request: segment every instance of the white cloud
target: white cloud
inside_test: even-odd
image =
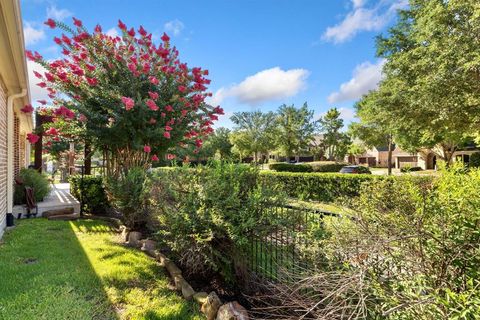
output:
[[[290,97],[295,95],[306,86],[306,79],[309,75],[309,71],[304,69],[291,69],[285,71],[278,67],[275,67],[270,69],[264,70],[246,78],[240,83],[226,88],[222,88],[217,91],[211,100],[211,104],[219,104],[226,98],[233,97],[242,103],[256,105],[262,102]]]
[[[323,40],[330,41],[336,43],[341,43],[351,39],[358,33],[362,31],[380,31],[395,15],[397,10],[404,8],[408,5],[408,0],[380,0],[374,7],[368,8],[364,7],[366,1],[360,0],[352,0],[353,8],[340,23],[332,27],[328,27],[322,37]]]
[[[355,112],[354,110],[350,108],[345,108],[343,107],[338,109],[340,112],[340,117],[347,122],[349,122],[355,119]]]
[[[55,20],[62,21],[66,18],[72,16],[72,12],[66,9],[59,9],[55,6],[53,5],[47,8],[47,18],[51,18]]]
[[[366,0],[352,0],[352,3],[354,8],[358,8],[363,6],[365,4]]]
[[[25,45],[28,46],[36,43],[42,40],[46,37],[45,31],[41,27],[37,29],[33,27],[31,23],[27,22],[25,22],[24,27],[24,33]]]
[[[119,34],[118,30],[114,27],[112,28],[111,28],[105,32],[105,34],[112,37],[116,37],[120,35]]]
[[[185,27],[183,22],[177,19],[165,23],[164,28],[167,33],[170,33],[174,35],[174,36],[178,36],[182,31]]]
[[[341,84],[339,91],[331,93],[328,98],[329,103],[335,103],[343,101],[354,100],[358,99],[369,91],[376,88],[379,82],[382,78],[382,68],[385,62],[384,60],[379,60],[378,62],[373,64],[368,61],[356,66],[351,79],[347,82]]]
[[[38,104],[36,100],[49,100],[48,93],[45,88],[40,88],[36,83],[42,82],[32,73],[35,71],[43,74],[46,70],[44,67],[32,61],[28,61],[27,64],[28,71],[29,85],[30,93],[33,106]]]

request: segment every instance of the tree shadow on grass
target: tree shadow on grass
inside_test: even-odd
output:
[[[2,277],[0,288],[0,319],[6,319],[106,319],[118,319],[103,287],[102,281],[98,277],[74,231],[68,223],[61,221],[50,221],[42,219],[22,220],[15,229],[5,235],[5,244],[0,250],[0,273]],[[35,261],[35,263],[25,263],[25,261]]]

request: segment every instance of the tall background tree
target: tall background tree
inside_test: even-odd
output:
[[[316,123],[313,119],[314,111],[309,109],[307,103],[304,103],[303,107],[297,108],[293,105],[288,106],[284,104],[285,105],[280,106],[277,112],[276,130],[276,142],[277,146],[284,155],[288,157],[294,156],[307,149],[313,140],[316,127]]]
[[[322,144],[325,151],[325,155],[329,161],[338,160],[343,159],[348,151],[348,147],[351,143],[350,139],[346,133],[342,131],[344,125],[343,120],[344,119],[340,118],[341,114],[337,108],[333,108],[329,110],[328,109],[327,113],[318,120],[319,128],[319,132],[323,135],[321,144]]]
[[[432,148],[440,158],[449,163],[455,150],[470,136],[478,135],[480,126],[480,61],[479,57],[480,39],[480,7],[477,0],[455,0],[451,1],[429,0],[412,0],[408,9],[401,11],[396,25],[392,27],[387,35],[378,37],[377,42],[377,55],[386,59],[384,70],[386,77],[380,87],[387,87],[394,95],[401,96],[402,103],[391,109],[388,115],[392,123],[396,121],[398,134],[397,139],[402,146],[413,149],[417,148]]]
[[[255,164],[256,162],[257,164],[260,153],[268,154],[275,148],[276,120],[276,116],[274,112],[263,113],[260,111],[255,111],[251,112],[236,112],[230,119],[235,124],[232,142],[236,145],[241,142],[241,147],[237,147],[238,150],[242,150],[244,152],[249,152],[253,155]]]

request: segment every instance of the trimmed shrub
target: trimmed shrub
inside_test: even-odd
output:
[[[315,162],[313,163],[309,163],[313,170],[313,172],[331,172],[329,173],[339,172],[343,167],[347,165],[348,164],[342,163],[337,163],[333,162],[329,163],[328,162],[324,163],[320,162]]]
[[[404,173],[419,171],[420,171],[424,170],[420,167],[418,166],[413,167],[409,166],[405,166],[401,168],[400,171]]]
[[[120,213],[122,221],[126,227],[132,230],[136,230],[145,231],[151,221],[150,217],[149,198],[150,182],[145,169],[141,167],[135,167],[130,169],[127,173],[114,178],[113,176],[106,180],[106,189],[108,198],[112,206]]]
[[[46,175],[39,172],[33,169],[21,169],[18,176],[16,180],[17,182],[15,186],[14,193],[14,204],[26,204],[25,187],[32,187],[34,191],[35,200],[38,202],[42,201],[49,193],[51,190],[50,184]]]
[[[280,172],[312,172],[313,168],[309,165],[303,164],[299,164],[279,163],[273,163],[269,165],[269,169],[272,170]]]
[[[159,241],[168,246],[187,274],[208,277],[218,273],[228,282],[239,280],[245,280],[246,268],[244,256],[250,248],[252,235],[266,235],[283,223],[273,210],[262,210],[266,203],[275,205],[283,202],[282,194],[269,187],[262,188],[258,183],[258,169],[250,166],[220,163],[194,168],[180,167],[169,170],[156,170],[153,175],[151,196],[152,206],[160,224],[158,235]]]
[[[74,175],[69,177],[70,189],[71,194],[78,200],[82,200],[85,212],[93,214],[104,214],[109,205],[108,206],[108,201],[103,184],[103,180],[102,177],[87,175],[83,177],[83,184],[82,181],[82,177],[79,175]]]
[[[281,172],[270,172],[266,171],[260,173],[261,182],[267,186],[274,186],[283,191],[289,196],[303,200],[312,200],[326,202],[332,202],[341,197],[353,197],[358,195],[362,183],[382,178],[381,176],[376,176],[360,174],[355,175],[334,173],[303,173]]]
[[[480,152],[474,152],[470,157],[470,159],[469,166],[475,168],[480,168]]]
[[[333,202],[342,198],[350,198],[358,196],[361,186],[365,183],[374,182],[385,179],[396,179],[400,180],[404,177],[392,176],[381,176],[366,174],[351,174],[329,173],[300,173],[280,172],[262,171],[260,175],[260,179],[263,185],[276,188],[285,192],[288,196],[302,200],[312,200],[324,202]],[[431,180],[430,176],[421,177],[419,176],[412,179],[425,180]]]

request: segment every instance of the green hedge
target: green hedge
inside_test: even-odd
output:
[[[20,169],[19,175],[16,179],[16,184],[14,190],[14,204],[26,204],[25,187],[32,187],[33,189],[36,202],[42,201],[49,193],[51,189],[50,184],[46,175],[39,172],[33,169]]]
[[[79,175],[74,175],[69,177],[70,189],[71,194],[78,200],[83,200],[85,212],[96,214],[103,214],[109,206],[108,200],[104,189],[102,177],[87,175],[83,177],[83,189],[82,186],[82,177]],[[83,199],[81,194],[81,190],[83,190]]]
[[[299,164],[279,163],[273,163],[269,165],[269,169],[272,170],[280,172],[312,172],[313,170],[314,169],[310,166],[305,164]]]
[[[408,166],[404,166],[406,167],[403,167],[399,170],[403,173],[413,172],[418,171],[422,171],[423,169],[421,167],[417,166],[412,167]]]
[[[326,164],[319,163],[321,164],[315,163],[313,163],[308,165],[312,166],[314,172],[324,172],[335,173],[340,171],[343,167],[347,165],[348,164],[342,163],[324,163]]]
[[[432,176],[383,176],[367,174],[351,174],[329,173],[305,173],[283,172],[262,171],[260,175],[260,181],[271,188],[275,187],[279,190],[284,192],[290,197],[302,200],[311,200],[325,202],[333,202],[338,199],[344,197],[348,198],[358,196],[362,184],[378,181],[382,179],[395,179],[399,180],[406,179],[412,179],[420,181],[432,181]]]

